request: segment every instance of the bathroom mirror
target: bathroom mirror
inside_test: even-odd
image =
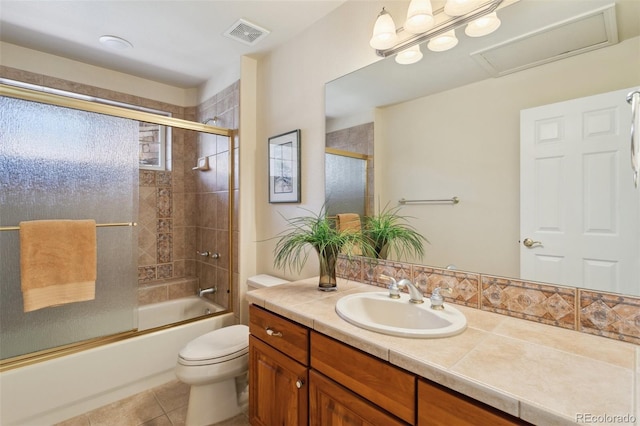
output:
[[[402,198],[412,200],[447,200],[458,197],[459,204],[445,202],[406,204],[401,210],[430,242],[423,259],[405,259],[409,262],[520,279],[520,254],[525,236],[520,233],[520,111],[541,106],[640,85],[637,69],[640,53],[640,3],[633,0],[617,0],[613,9],[606,9],[613,2],[600,0],[553,1],[521,0],[498,11],[502,24],[498,31],[488,36],[473,39],[464,35],[462,29],[457,30],[459,44],[451,51],[434,53],[422,46],[423,60],[413,65],[399,65],[391,56],[326,84],[326,134],[371,122],[374,128],[375,209],[388,203],[394,207]],[[562,42],[569,38],[586,42],[584,47],[572,46],[573,53],[555,52],[553,48],[563,49]],[[554,283],[616,292],[620,290],[560,281]],[[633,281],[638,289],[624,290],[625,294],[640,295],[640,267]],[[386,8],[395,16],[402,16],[402,4]],[[488,71],[487,58],[505,71]],[[514,40],[530,44],[505,44]],[[589,39],[597,34],[601,41]]]

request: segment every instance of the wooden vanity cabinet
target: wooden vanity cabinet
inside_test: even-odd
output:
[[[250,372],[249,389],[249,417],[251,425],[270,426],[303,426],[308,424],[308,362],[309,332],[307,328],[262,309],[252,305],[250,311],[249,368]]]
[[[423,379],[418,379],[418,426],[490,426],[529,425],[529,423],[451,390]]]
[[[407,425],[430,426],[481,426],[530,425],[525,422],[473,399],[417,376],[380,359],[256,306],[250,306],[249,374],[249,418],[252,426],[386,426]]]

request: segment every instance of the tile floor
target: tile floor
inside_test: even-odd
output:
[[[189,386],[176,380],[140,393],[57,424],[56,426],[184,426],[185,422],[189,392]],[[246,412],[231,419],[216,424],[216,426],[249,426],[248,414]]]

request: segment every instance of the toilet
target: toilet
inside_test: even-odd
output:
[[[238,394],[238,387],[236,383],[244,380],[246,387],[246,375],[248,371],[248,342],[249,330],[246,325],[232,325],[205,334],[196,338],[188,343],[180,350],[175,373],[179,381],[191,385],[186,420],[186,426],[201,426],[213,424],[240,414],[243,407]]]
[[[190,385],[190,390],[186,421],[186,426],[201,426],[210,425],[238,415],[246,408],[248,401],[247,385],[249,328],[245,325],[234,325],[215,330],[198,337],[187,343],[179,352],[175,373],[180,382]],[[263,274],[249,278],[247,282],[249,290],[282,284],[289,281]]]

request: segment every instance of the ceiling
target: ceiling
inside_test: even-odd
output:
[[[288,1],[270,0],[201,0],[197,1],[177,0],[106,0],[30,0],[0,0],[0,40],[5,42],[182,88],[197,87],[219,73],[237,64],[243,55],[259,56],[295,37],[315,22],[342,4],[345,0],[292,0]],[[268,35],[252,46],[223,36],[224,32],[234,25],[240,18],[269,31]],[[126,39],[134,46],[131,50],[113,50],[102,45],[99,41],[101,35],[113,35]]]

